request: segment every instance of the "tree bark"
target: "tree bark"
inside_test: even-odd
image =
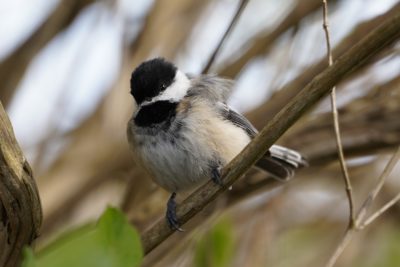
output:
[[[15,138],[10,121],[0,102],[0,249],[0,266],[12,267],[18,265],[23,247],[30,244],[38,235],[42,219],[42,213],[38,191],[29,165],[24,157],[20,148]]]

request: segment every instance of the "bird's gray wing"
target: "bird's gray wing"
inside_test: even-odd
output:
[[[225,103],[230,95],[232,91],[234,83],[232,80],[221,78],[215,75],[207,74],[194,77],[189,74],[188,75],[191,81],[191,87],[186,95],[190,97],[193,96],[198,96],[204,98],[213,103],[221,102]]]
[[[256,136],[258,132],[254,126],[242,115],[233,110],[226,105],[226,104],[219,102],[216,106],[218,110],[220,115],[226,120],[227,120],[231,122],[235,125],[243,129],[248,135],[252,140],[255,136]]]
[[[291,178],[294,174],[294,170],[302,167],[307,166],[307,161],[299,152],[280,146],[276,145],[272,145],[268,152],[256,163],[256,166],[266,171],[271,174],[275,178],[279,180],[287,180]],[[237,126],[243,129],[247,133],[250,138],[254,138],[258,132],[255,128],[245,117],[231,109],[227,105],[219,102],[216,106],[224,119],[228,120]]]

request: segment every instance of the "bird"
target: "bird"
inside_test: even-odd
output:
[[[167,203],[166,220],[170,227],[175,230],[182,231],[176,212],[177,204],[175,200],[177,193],[195,188],[209,179],[213,180],[216,184],[223,185],[221,178],[221,170],[226,165],[257,135],[258,131],[245,117],[227,105],[227,100],[234,87],[234,81],[211,74],[191,75],[184,73],[171,62],[159,57],[142,62],[132,73],[130,81],[130,93],[136,103],[137,107],[127,124],[127,137],[130,148],[133,152],[135,161],[149,173],[155,183],[172,194]],[[257,167],[267,172],[273,177],[279,180],[288,180],[293,176],[296,169],[307,166],[307,160],[299,152],[274,144],[265,155],[256,163]]]

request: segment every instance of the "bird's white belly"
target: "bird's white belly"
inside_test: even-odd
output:
[[[141,145],[136,150],[144,164],[152,175],[153,180],[162,187],[170,192],[174,192],[191,189],[203,181],[210,178],[210,164],[217,156],[222,166],[226,164],[231,160],[246,146],[250,139],[241,129],[228,123],[221,128],[206,127],[195,132],[187,130],[183,131],[181,135],[177,137],[171,137],[163,133],[153,136],[137,136],[138,141]],[[209,123],[216,123],[210,119]],[[219,127],[221,122],[217,122]]]
[[[179,131],[174,134],[168,131],[160,130],[156,135],[136,135],[136,144],[140,144],[136,150],[144,164],[152,175],[155,182],[168,191],[173,192],[190,189],[194,187],[206,179],[211,178],[211,164],[218,159],[218,163],[223,167],[230,161],[250,142],[250,138],[244,130],[217,116],[208,108],[204,108],[201,103],[194,103],[191,107],[191,116],[179,122],[183,125]]]
[[[140,157],[144,164],[152,175],[153,180],[162,187],[171,192],[175,192],[192,188],[197,185],[207,177],[208,166],[208,162],[212,157],[212,155],[206,155],[201,153],[201,147],[195,142],[189,142],[183,139],[172,141],[160,140],[160,137],[155,136],[150,138],[148,137],[137,150]]]

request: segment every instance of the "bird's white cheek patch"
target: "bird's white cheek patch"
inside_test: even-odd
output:
[[[182,72],[178,70],[175,76],[174,81],[162,94],[153,98],[152,101],[153,102],[161,100],[168,100],[179,101],[183,99],[191,85],[190,81],[186,75]]]

